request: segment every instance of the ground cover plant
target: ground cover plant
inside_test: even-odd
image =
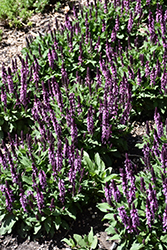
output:
[[[1,0],[0,3],[0,21],[1,19],[4,23],[5,24],[10,26],[11,27],[23,28],[23,27],[27,25],[31,25],[31,22],[28,22],[29,17],[31,17],[33,13],[36,13],[44,11],[49,5],[51,1],[49,0],[37,0],[39,1],[33,0],[19,0],[15,1],[11,0]]]
[[[105,202],[98,207],[108,213],[104,218],[110,220],[111,225],[107,230],[114,238],[120,240],[120,249],[163,249],[165,242],[166,219],[165,196],[166,174],[165,170],[166,152],[166,134],[163,124],[166,114],[166,30],[167,8],[164,2],[144,1],[95,1],[79,11],[74,7],[74,18],[73,22],[67,14],[65,24],[58,25],[55,19],[57,29],[50,32],[44,36],[40,36],[34,41],[27,40],[28,48],[23,49],[23,58],[20,57],[21,63],[21,69],[17,65],[17,60],[13,61],[12,69],[2,67],[2,75],[0,83],[1,93],[0,134],[2,146],[0,153],[0,208],[1,234],[9,233],[15,229],[23,238],[30,234],[52,234],[61,227],[68,228],[70,221],[76,218],[76,214],[83,206],[93,202],[98,203],[105,198]],[[131,128],[131,122],[140,117],[149,118],[153,113],[157,127],[153,132],[147,131],[148,137],[143,145],[145,171],[136,173],[126,153],[125,167],[121,169],[120,174],[114,173],[114,160],[128,150],[126,138]],[[144,225],[146,221],[148,226],[144,232]]]

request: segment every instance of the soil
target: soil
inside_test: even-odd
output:
[[[113,250],[117,248],[117,243],[108,240],[109,238],[105,231],[108,225],[105,221],[102,221],[104,214],[98,210],[93,203],[91,207],[85,208],[82,214],[78,214],[76,221],[72,223],[69,230],[58,230],[55,234],[53,238],[41,237],[37,238],[33,240],[27,239],[22,239],[17,235],[13,234],[4,236],[0,236],[0,250],[15,250],[13,249],[22,250],[57,250],[61,249],[65,250],[69,250],[70,248],[60,240],[64,238],[70,238],[75,233],[82,235],[88,234],[92,226],[94,233],[98,238],[98,248],[106,250]],[[48,29],[48,25],[50,25],[51,29],[55,28],[55,18],[58,18],[59,23],[64,22],[65,15],[68,11],[72,16],[72,6],[74,3],[78,5],[78,2],[66,1],[58,12],[55,9],[56,5],[48,8],[43,14],[35,14],[28,20],[33,23],[31,27],[25,25],[20,31],[16,29],[7,27],[6,24],[0,21],[0,28],[2,31],[2,37],[0,43],[0,52],[1,62],[7,67],[11,67],[12,62],[15,58],[18,59],[18,55],[21,55],[21,50],[27,45],[26,38],[33,39],[38,36],[39,32],[43,35]],[[145,135],[146,127],[145,121],[134,121],[133,125],[133,129],[127,139],[129,148],[128,150],[129,156],[133,163],[139,163],[142,153],[140,150],[135,147],[135,144],[142,141],[142,136]],[[119,169],[123,165],[124,159],[124,155],[119,161],[115,161],[115,171]],[[85,0],[80,1],[80,3],[85,4]],[[0,66],[0,76],[1,74],[2,63]],[[149,121],[150,126],[154,122]]]

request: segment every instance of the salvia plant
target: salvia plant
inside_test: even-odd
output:
[[[60,227],[68,228],[70,221],[76,218],[77,211],[93,201],[97,204],[103,197],[103,186],[106,182],[105,191],[106,201],[103,205],[105,210],[112,211],[104,217],[111,220],[113,224],[108,230],[111,234],[115,234],[113,228],[119,231],[115,237],[120,239],[120,247],[135,244],[139,247],[149,247],[153,244],[157,247],[165,245],[165,232],[155,228],[159,225],[161,213],[166,211],[163,204],[164,198],[163,193],[157,193],[162,183],[162,178],[166,179],[164,170],[159,183],[152,180],[154,174],[159,168],[156,158],[159,152],[157,148],[162,146],[152,139],[162,136],[160,116],[156,108],[155,115],[155,120],[159,121],[159,128],[151,138],[153,142],[143,147],[145,156],[150,147],[153,151],[153,159],[157,163],[150,166],[145,162],[148,171],[138,173],[126,155],[125,166],[118,175],[114,174],[114,164],[115,157],[119,157],[128,150],[126,137],[130,130],[130,124],[131,120],[142,115],[147,116],[152,114],[157,105],[163,121],[166,111],[166,22],[167,15],[166,5],[163,1],[157,2],[145,0],[131,1],[114,1],[94,1],[79,10],[73,7],[74,21],[67,13],[64,24],[60,24],[55,20],[56,29],[52,30],[48,27],[49,31],[44,37],[40,34],[36,40],[27,39],[28,48],[23,49],[23,58],[19,57],[21,68],[17,64],[17,60],[13,60],[11,68],[2,67],[2,75],[0,83],[1,92],[0,133],[2,148],[0,152],[0,208],[1,234],[9,233],[15,228],[24,238],[30,231],[34,234],[42,233],[53,234]],[[144,188],[140,192],[140,176],[143,177]],[[145,211],[146,207],[151,212],[150,222]],[[156,205],[150,203],[154,196]],[[146,221],[149,228],[143,227]],[[164,141],[167,134],[163,134]],[[154,236],[156,231],[158,237]]]
[[[104,203],[99,204],[99,208],[107,214],[103,217],[111,222],[106,231],[113,236],[110,238],[119,240],[119,245],[118,249],[166,249],[167,245],[167,237],[166,233],[167,227],[167,198],[166,187],[167,182],[166,173],[167,161],[166,157],[167,133],[167,122],[164,127],[160,115],[155,108],[154,118],[155,126],[150,129],[147,122],[147,134],[144,138],[144,141],[142,147],[143,155],[142,160],[143,166],[143,170],[140,172],[137,171],[137,166],[133,164],[126,153],[124,164],[124,168],[120,168],[120,174],[114,176],[114,174],[106,179],[111,179],[106,182],[104,187],[105,199]]]
[[[118,86],[123,82],[129,85],[132,92],[132,113],[135,115],[146,115],[146,107],[148,111],[147,114],[153,115],[154,109],[157,105],[161,108],[161,113],[165,113],[166,107],[166,90],[165,79],[166,63],[165,59],[166,55],[166,47],[165,43],[166,39],[165,27],[166,19],[166,6],[163,1],[159,3],[152,1],[136,1],[104,1],[104,4],[100,1],[92,2],[78,13],[74,6],[74,13],[75,19],[73,23],[67,13],[65,23],[58,26],[58,22],[56,19],[56,30],[50,31],[50,35],[37,38],[29,47],[23,50],[24,55],[30,57],[31,65],[34,63],[34,54],[39,60],[39,64],[41,67],[38,72],[40,76],[41,80],[48,80],[54,75],[57,81],[62,85],[62,71],[64,67],[71,83],[75,81],[76,75],[86,78],[87,71],[89,69],[91,80],[95,79],[100,73],[105,74],[106,69],[109,69],[113,79],[116,81]]]

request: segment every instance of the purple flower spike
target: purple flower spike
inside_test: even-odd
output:
[[[118,14],[115,20],[115,31],[118,32],[119,30],[119,16]]]
[[[4,91],[3,85],[1,88],[1,102],[4,103],[4,110],[6,113],[7,103],[7,98],[6,91]]]
[[[128,216],[125,210],[125,208],[126,207],[122,206],[117,209],[122,222],[124,225],[127,230],[127,226],[128,228],[130,218]]]
[[[104,12],[105,14],[108,13],[107,4],[108,4],[108,0],[105,0],[104,5]]]
[[[163,214],[163,229],[165,233],[167,230],[167,204]]]
[[[145,77],[147,77],[151,74],[150,73],[149,60],[148,62],[147,60],[145,67]]]
[[[149,11],[148,22],[148,28],[150,33],[150,37],[151,41],[152,41],[155,34],[154,24],[154,20],[151,10]]]
[[[135,232],[139,231],[137,229],[138,226],[140,226],[139,218],[137,209],[135,207],[134,202],[132,205],[132,208],[130,212],[131,217],[132,221],[132,223],[133,233],[135,230]]]
[[[167,87],[166,89],[167,85],[167,74],[166,69],[165,67],[161,77],[161,89],[165,91],[165,95],[167,92]]]
[[[52,213],[52,209],[54,212],[55,207],[54,202],[54,198],[52,198],[51,203],[51,205],[49,207]]]
[[[37,205],[40,213],[42,213],[42,209],[44,206],[44,198],[43,194],[39,189],[37,186],[36,189],[37,195],[36,193],[35,197],[37,201]]]
[[[147,218],[146,223],[151,229],[151,227],[152,215],[150,209],[150,203],[148,197],[146,199],[146,212],[145,210],[146,214],[146,220]]]
[[[163,174],[162,173],[163,179],[162,177],[163,181],[163,186],[162,184],[163,188],[163,193],[165,197],[165,202],[167,205],[167,178],[164,178]]]
[[[146,190],[147,196],[148,196],[147,198],[149,202],[149,207],[151,214],[152,219],[154,222],[155,217],[155,213],[158,209],[158,202],[156,196],[156,189],[155,191],[150,183],[149,184],[149,189]]]
[[[120,6],[120,0],[114,0],[114,8],[117,8],[115,7]],[[122,0],[122,2],[123,2],[123,1]]]
[[[164,135],[163,130],[163,123],[161,122],[161,118],[159,113],[157,111],[157,106],[155,109],[154,116],[154,120],[156,124],[157,128],[157,133],[159,138],[160,138]]]
[[[11,72],[11,70],[8,66],[8,73],[7,80],[9,91],[10,94],[14,93],[14,86],[12,77]]]
[[[64,180],[59,179],[58,185],[59,191],[60,192],[59,195],[61,203],[64,204],[65,198],[65,192],[66,194],[65,189]]]
[[[116,32],[115,27],[114,27],[111,34],[111,41],[114,42],[115,42],[116,38]]]
[[[140,69],[138,67],[137,78],[137,83],[140,87],[142,79],[141,76]]]
[[[108,204],[111,205],[112,204],[111,199],[111,197],[112,193],[111,188],[107,182],[106,182],[104,190],[105,192],[105,197]]]
[[[13,206],[12,205],[13,201],[14,201],[12,189],[11,190],[7,181],[5,181],[5,185],[1,185],[1,188],[2,194],[3,192],[6,199],[6,208],[10,213],[11,211]]]
[[[8,168],[8,166],[6,158],[3,154],[0,148],[0,162],[2,165],[4,170]]]
[[[102,20],[102,32],[105,32],[106,28],[105,20],[103,18]]]
[[[127,181],[126,174],[123,168],[121,169],[120,170],[120,174],[122,181],[122,187],[124,195],[128,194],[127,193],[127,188],[128,182]]]
[[[128,158],[127,152],[125,155],[126,157],[125,164],[125,168],[127,183],[129,180],[130,184],[129,190],[126,191],[125,194],[127,198],[128,203],[131,204],[134,199],[136,199],[136,195],[135,194],[136,190],[135,181],[135,176],[133,174],[133,170],[131,161]]]
[[[63,163],[62,150],[62,144],[59,138],[58,142],[58,146],[55,159],[56,161],[56,168],[59,172],[62,168]]]
[[[80,115],[82,112],[82,108],[80,96],[77,96],[78,101],[77,108],[78,115]]]
[[[141,191],[144,192],[146,191],[144,179],[145,178],[141,177],[140,180],[141,187],[140,188]]]
[[[141,0],[137,0],[136,6],[135,9],[135,13],[136,15],[140,14],[141,8]]]
[[[12,181],[13,183],[17,183],[18,185],[18,176],[16,172],[16,168],[14,166],[12,159],[10,159],[10,164],[9,162],[10,166],[11,169],[10,169],[12,177]]]
[[[78,131],[77,126],[75,122],[75,120],[73,117],[71,120],[71,127],[70,125],[71,134],[72,142],[77,142],[78,133],[76,132]]]
[[[162,144],[162,149],[160,155],[162,167],[164,171],[165,174],[166,171],[165,170],[167,166],[167,146],[165,143],[163,146]]]
[[[128,157],[128,156],[127,152],[125,155],[126,159],[124,163],[125,163],[125,168],[127,179],[128,180],[132,179],[131,178],[132,172],[132,164]]]
[[[155,185],[156,181],[156,178],[155,173],[153,167],[151,167],[151,172],[152,178],[151,179],[154,183]]]
[[[46,175],[44,171],[40,169],[38,177],[39,177],[39,181],[42,188],[44,190],[46,186]]]
[[[93,110],[91,106],[88,111],[87,118],[87,129],[89,133],[93,135],[94,124],[93,117]]]
[[[27,200],[26,195],[23,195],[25,194],[21,192],[19,195],[20,197],[20,202],[22,206],[24,212],[27,213],[27,211],[26,207],[28,204]]]
[[[82,43],[80,41],[79,51],[80,55],[79,53],[78,61],[79,61],[78,65],[82,65],[83,60],[83,56]]]
[[[133,24],[133,15],[131,10],[130,15],[130,17],[128,21],[128,25],[127,29],[129,33],[131,32]]]
[[[114,180],[112,180],[110,186],[112,193],[113,196],[115,201],[118,202],[119,202],[121,198],[121,194]]]
[[[54,67],[54,61],[51,49],[49,49],[48,56],[49,65],[52,69],[53,71]]]

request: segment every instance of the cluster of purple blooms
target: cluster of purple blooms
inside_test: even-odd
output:
[[[80,185],[85,174],[85,170],[82,165],[83,151],[78,148],[79,142],[79,126],[80,120],[75,121],[80,116],[86,116],[86,132],[82,135],[83,139],[87,134],[90,139],[94,137],[97,121],[100,128],[100,143],[103,147],[107,146],[112,147],[113,124],[126,124],[129,119],[132,106],[132,88],[128,81],[135,81],[140,88],[144,78],[148,79],[151,87],[156,84],[157,79],[160,79],[161,91],[167,93],[167,75],[166,71],[167,49],[165,34],[166,30],[167,10],[164,14],[161,6],[157,3],[156,21],[150,9],[148,19],[148,28],[146,42],[149,38],[153,45],[160,44],[158,37],[162,36],[163,58],[162,64],[157,58],[156,65],[152,65],[151,58],[155,59],[155,51],[150,56],[150,60],[146,59],[144,54],[140,54],[139,61],[143,70],[135,70],[135,60],[130,53],[131,47],[130,37],[124,51],[123,46],[117,36],[121,29],[121,19],[118,14],[109,35],[106,39],[103,53],[100,48],[101,36],[99,35],[94,44],[90,22],[93,18],[93,4],[91,4],[89,10],[85,15],[85,32],[79,42],[78,66],[82,66],[84,62],[84,47],[88,48],[90,57],[94,51],[99,60],[96,66],[95,80],[92,79],[89,66],[87,67],[86,76],[83,80],[76,71],[76,88],[74,92],[70,92],[70,76],[66,69],[64,49],[59,43],[55,31],[50,31],[52,42],[47,55],[47,61],[49,69],[54,74],[55,70],[59,70],[58,54],[60,55],[62,63],[60,71],[61,78],[59,83],[54,75],[47,82],[40,81],[41,68],[39,59],[34,55],[32,65],[29,69],[28,63],[30,59],[28,53],[25,60],[21,59],[21,69],[19,74],[16,60],[12,62],[12,69],[2,66],[1,102],[6,113],[9,106],[8,96],[15,98],[16,102],[14,109],[23,108],[26,112],[30,106],[30,95],[33,103],[30,113],[32,117],[36,122],[35,127],[41,133],[39,138],[32,138],[28,134],[26,138],[27,148],[27,155],[32,163],[31,178],[33,191],[25,192],[21,177],[27,172],[19,173],[16,162],[19,161],[17,151],[20,146],[24,148],[25,139],[21,134],[21,141],[15,135],[15,140],[10,139],[11,151],[3,144],[4,151],[0,151],[0,163],[4,170],[10,170],[12,178],[12,186],[6,181],[0,187],[6,201],[6,209],[10,212],[13,208],[14,199],[13,188],[17,185],[19,201],[24,212],[28,212],[28,205],[32,210],[36,201],[40,214],[45,206],[45,193],[48,185],[47,180],[47,170],[38,169],[32,151],[34,146],[39,145],[39,155],[47,151],[47,164],[51,166],[52,174],[57,185],[59,201],[63,207],[69,190],[66,190],[65,180],[59,176],[65,163],[69,168],[66,176],[71,186],[72,197],[83,189],[81,184],[76,191],[76,178],[78,178]],[[117,211],[122,222],[129,233],[138,233],[141,222],[134,202],[136,198],[136,182],[133,165],[126,154],[125,167],[120,173],[123,193],[118,188],[116,181],[112,180],[110,184],[106,184],[105,189],[106,200],[112,206],[120,202],[123,195],[126,197],[129,211],[129,215],[124,206],[120,206]],[[147,196],[145,213],[147,225],[151,228],[154,222],[158,209],[155,174],[150,162],[150,155],[158,157],[162,165],[163,194],[167,203],[167,178],[165,177],[167,164],[167,147],[166,143],[159,150],[160,137],[164,135],[163,126],[159,115],[156,109],[154,117],[157,127],[154,131],[154,140],[152,149],[149,148],[149,143],[143,147],[145,165],[150,170],[152,183],[147,188],[143,178],[141,178],[141,191]],[[73,26],[68,15],[66,16],[65,23],[61,25],[60,33],[63,35],[67,31],[66,39],[69,47],[68,53],[74,52],[75,40],[81,30],[76,11],[74,8],[76,22]],[[124,1],[114,0],[114,8],[121,6],[121,14],[125,9],[129,19],[127,25],[127,31],[129,35],[133,31],[134,19],[137,15],[139,23],[144,13],[141,7],[141,0],[136,0],[135,12],[129,11],[130,1]],[[83,101],[79,95],[74,94],[87,87],[89,99]],[[167,231],[167,206],[163,214],[163,230]],[[101,35],[107,32],[107,22],[102,18],[101,29]],[[103,97],[99,96],[97,105],[91,104],[91,100],[101,92]],[[118,72],[120,67],[123,68],[128,60],[128,68],[121,76]],[[55,209],[55,200],[51,196],[49,207],[51,211]],[[29,88],[30,83],[34,83],[37,93],[33,94]],[[154,30],[155,22],[160,22],[161,31]],[[61,114],[59,118],[54,109],[55,103],[58,107]],[[106,0],[104,6],[104,13],[108,14],[108,5]],[[139,41],[136,37],[134,45],[137,50],[139,49]],[[39,44],[39,55],[42,59],[41,48]],[[41,96],[36,95],[41,89]],[[64,130],[68,137],[64,138]],[[98,12],[98,8],[96,8],[96,19]],[[118,43],[114,48],[114,41]],[[18,78],[17,85],[14,79]],[[84,17],[83,10],[80,15]],[[59,30],[57,19],[56,26]],[[122,57],[125,51],[126,57]],[[147,1],[148,6],[151,1]]]
[[[124,225],[128,233],[140,233],[140,226],[143,222],[143,213],[141,220],[138,211],[139,208],[135,208],[135,200],[141,198],[145,205],[145,223],[151,231],[152,226],[154,226],[154,222],[159,221],[160,225],[162,225],[162,229],[165,233],[167,230],[167,179],[166,175],[167,159],[167,145],[165,142],[160,148],[160,141],[162,137],[167,135],[167,128],[164,129],[162,124],[160,115],[156,107],[154,115],[154,118],[156,129],[152,129],[154,137],[153,136],[153,141],[144,145],[143,150],[143,160],[145,169],[143,170],[143,174],[140,178],[140,191],[136,179],[136,166],[133,166],[131,161],[129,159],[126,153],[125,165],[123,169],[120,169],[120,176],[121,184],[116,183],[113,179],[109,185],[107,182],[104,189],[105,193],[105,198],[108,204],[117,212],[114,217],[117,221],[118,219],[117,213],[121,221]],[[159,175],[155,174],[155,171],[152,165],[156,156],[160,162],[160,166]],[[149,139],[151,136],[151,130],[147,124],[147,135]],[[126,196],[126,205],[120,206],[122,198]],[[163,208],[163,213],[159,215],[159,206],[161,210],[161,205]],[[162,192],[162,196],[158,201],[158,192]],[[155,147],[151,147],[151,142],[154,146]],[[150,181],[148,184],[147,177]],[[135,196],[139,194],[139,198]],[[145,180],[145,175],[147,178]]]
[[[105,189],[104,187],[106,200],[114,209],[116,207],[115,202],[119,204],[123,195],[126,197],[129,209],[130,209],[130,215],[129,217],[124,206],[122,206],[118,207],[117,211],[122,222],[127,230],[128,233],[139,233],[138,228],[140,225],[138,211],[135,207],[134,200],[136,199],[135,192],[136,191],[135,182],[134,170],[131,162],[128,158],[128,156],[126,153],[125,168],[125,172],[124,169],[120,169],[120,173],[123,193],[121,194],[120,190],[119,190],[118,186],[114,180],[112,180],[110,184],[106,183]]]

